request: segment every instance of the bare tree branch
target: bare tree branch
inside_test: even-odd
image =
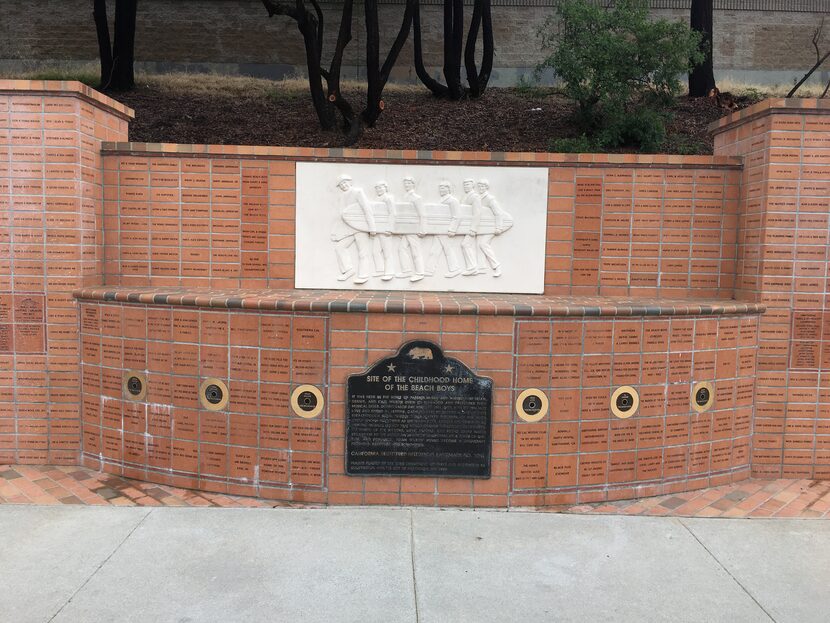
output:
[[[381,69],[381,79],[383,86],[387,82],[392,69],[403,46],[407,40],[413,19],[414,10],[418,0],[407,0],[402,24],[397,36],[392,45],[385,61]]]
[[[312,102],[322,128],[326,130],[334,128],[335,122],[335,116],[331,103],[324,94],[322,83],[324,71],[321,67],[321,61],[319,51],[321,49],[319,23],[316,15],[307,9],[303,0],[295,0],[294,4],[277,0],[262,0],[270,18],[276,15],[283,15],[294,19],[303,38],[306,56],[306,63],[308,71],[308,79]]]
[[[494,46],[490,0],[475,0],[465,51],[465,65],[471,96],[476,97],[480,96],[486,88],[492,71]],[[483,50],[481,68],[476,69],[476,45],[479,31],[482,31]]]
[[[309,0],[312,10],[307,8],[304,0],[262,0],[269,16],[280,15],[289,17],[296,22],[304,40],[310,90],[314,107],[323,129],[333,129],[337,112],[342,118],[342,128],[346,136],[346,144],[351,145],[357,140],[365,124],[372,127],[383,109],[382,92],[411,28],[418,0],[407,0],[401,27],[382,66],[380,68],[378,0],[365,0],[367,93],[366,105],[359,115],[343,96],[341,89],[341,75],[344,52],[352,37],[352,28],[354,0],[344,0],[335,49],[328,69],[321,66],[322,39],[324,35],[322,11],[318,0]],[[323,92],[322,80],[326,80],[326,93]]]
[[[421,34],[420,11],[420,6],[417,2],[414,8],[413,25],[414,61],[417,76],[421,81],[432,93],[438,97],[446,97],[449,93],[449,89],[445,86],[430,76],[424,65],[423,59]],[[444,0],[445,3],[451,0]]]
[[[816,62],[798,82],[793,87],[786,96],[787,98],[792,97],[799,89],[830,56],[830,49],[822,55],[819,45],[824,25],[825,17],[823,16],[812,38],[812,43],[816,51]],[[827,88],[821,96],[824,97],[827,92]]]
[[[324,29],[324,16],[321,8],[317,0],[310,0],[317,16],[317,22],[318,56],[322,59],[322,52]]]

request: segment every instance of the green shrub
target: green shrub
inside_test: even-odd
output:
[[[670,136],[664,148],[667,153],[686,155],[703,155],[711,152],[711,146],[702,140],[687,136],[681,135]]]
[[[565,93],[578,103],[577,121],[581,131],[601,146],[637,145],[646,150],[656,150],[664,140],[666,109],[681,87],[679,78],[704,59],[699,49],[700,35],[682,23],[663,20],[650,20],[647,5],[643,0],[617,0],[614,6],[606,9],[585,0],[564,0],[558,5],[557,14],[548,19],[540,32],[544,49],[553,52],[537,69],[550,67],[564,84]]]
[[[578,137],[551,139],[548,144],[549,151],[563,153],[588,153],[595,152],[600,150],[596,144],[583,134]]]
[[[539,81],[535,77],[522,74],[519,78],[515,87],[515,93],[520,96],[530,99],[539,99],[549,95],[552,89],[540,86]]]

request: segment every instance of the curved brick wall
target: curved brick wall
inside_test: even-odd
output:
[[[524,422],[513,415],[512,480],[513,503],[540,505],[643,496],[703,487],[748,477],[751,444],[757,317],[666,317],[566,320],[518,320],[514,383],[517,392],[532,386],[545,389],[551,401],[550,416],[537,423]],[[640,400],[638,412],[628,419],[618,419],[609,412],[609,395],[621,384],[636,387]],[[698,381],[711,381],[716,398],[709,412],[697,413],[691,409],[692,385]]]
[[[141,305],[100,300],[115,294],[81,292],[84,464],[141,479],[215,491],[260,495],[286,501],[357,504],[368,503],[480,506],[535,506],[683,490],[748,477],[757,319],[754,308],[733,305],[728,315],[621,316],[524,318],[512,315],[485,315],[270,312],[171,305]],[[419,338],[431,339],[478,373],[494,379],[492,478],[486,480],[398,477],[353,477],[344,475],[344,387],[347,376],[394,352],[402,342]],[[320,417],[308,421],[290,413],[287,399],[295,386],[306,383],[318,385],[328,402]],[[520,391],[529,387],[541,388],[551,399],[550,415],[536,424],[519,420],[512,405]],[[226,380],[231,396],[227,410],[209,412],[197,402],[197,388],[206,376]],[[640,391],[640,411],[624,421],[611,415],[608,398],[617,385],[633,385]],[[692,381],[709,380],[716,386],[713,410],[696,415],[689,406]],[[148,393],[144,402],[127,401],[122,385],[125,370],[148,370]],[[117,298],[138,300],[124,291]],[[616,313],[609,299],[605,313]],[[574,299],[572,312],[583,310]]]
[[[642,496],[711,485],[753,476],[824,477],[830,468],[827,224],[830,202],[830,106],[826,100],[768,100],[713,124],[717,157],[580,154],[509,154],[104,143],[124,138],[132,112],[77,83],[0,82],[0,212],[8,226],[0,245],[7,258],[0,265],[0,361],[0,462],[90,464],[148,480],[305,502],[523,506]],[[548,167],[549,182],[544,296],[294,290],[294,163],[307,160]],[[492,476],[489,480],[344,476],[344,381],[413,338],[429,338],[477,373],[494,379]],[[294,417],[288,410],[290,392],[304,382],[321,387],[328,406],[316,420]],[[536,386],[551,398],[551,413],[537,424],[518,420],[512,406],[520,391]],[[218,412],[201,409],[195,392],[207,376],[222,378],[230,385],[231,404]],[[610,393],[624,383],[640,389],[641,410],[631,419],[618,420],[609,413]],[[128,401],[121,386],[126,369],[147,373],[150,391],[140,402]],[[699,416],[688,401],[696,379],[713,383],[715,407]]]

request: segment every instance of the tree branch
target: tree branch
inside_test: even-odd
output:
[[[816,62],[812,67],[793,87],[786,96],[788,98],[793,97],[798,90],[827,59],[830,58],[830,51],[822,55],[820,51],[819,44],[824,25],[825,19],[823,15],[822,18],[812,37],[812,43],[816,51]],[[822,97],[828,92],[826,88]]]
[[[414,7],[413,22],[414,28],[413,32],[414,42],[414,58],[416,73],[423,84],[435,95],[439,97],[446,96],[449,92],[446,86],[443,85],[431,77],[425,68],[423,61],[421,36],[420,15],[420,8],[417,2]]]
[[[283,15],[294,19],[303,38],[305,48],[309,87],[313,105],[321,126],[325,130],[332,129],[335,124],[334,112],[323,90],[322,82],[324,70],[322,69],[319,50],[321,49],[319,24],[316,16],[305,7],[304,0],[296,0],[293,5],[289,3],[275,0],[262,0],[270,18],[275,15]]]
[[[788,93],[786,96],[788,98],[792,97],[798,90],[812,75],[830,56],[830,51],[829,51],[820,57],[810,70],[800,79]]]
[[[342,61],[345,49],[352,37],[351,28],[353,13],[353,0],[345,0],[342,12],[338,36],[329,72],[325,73],[328,86],[328,98],[334,105],[342,116],[348,135],[351,136],[353,131],[359,132],[359,127],[355,129],[359,124],[352,107],[342,95],[340,84]],[[358,137],[356,133],[354,140]]]
[[[476,98],[481,94],[482,90],[479,83],[479,75],[475,59],[475,55],[476,43],[481,26],[482,14],[482,0],[475,0],[470,25],[468,32],[464,56],[467,79],[471,95]]]
[[[317,16],[317,31],[318,57],[322,58],[322,52],[324,29],[324,18],[322,10],[317,0],[310,0]]]
[[[485,90],[490,78],[492,70],[494,53],[494,39],[492,26],[491,7],[490,0],[482,0],[482,6],[483,53],[481,69],[478,76],[479,95]]]

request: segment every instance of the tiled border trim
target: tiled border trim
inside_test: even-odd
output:
[[[825,115],[830,113],[830,100],[813,98],[769,98],[740,111],[729,114],[709,124],[708,130],[714,135],[724,132],[744,123],[772,114],[780,113],[787,114],[816,115]]]
[[[27,95],[76,95],[96,106],[127,120],[132,120],[135,116],[134,110],[82,83],[77,81],[12,80],[0,80],[0,94],[12,94],[19,95],[23,91]]]
[[[267,159],[301,161],[339,161],[346,159],[356,162],[375,162],[382,160],[410,162],[423,161],[446,164],[481,164],[523,166],[630,168],[702,168],[737,170],[743,169],[743,159],[734,157],[722,156],[696,156],[633,154],[516,152],[401,150],[260,146],[206,145],[155,143],[104,142],[102,148],[102,156],[127,155],[139,157],[182,157]]]
[[[756,303],[725,300],[639,299],[608,297],[553,297],[541,295],[498,295],[451,293],[417,293],[370,291],[365,292],[310,290],[238,290],[162,288],[111,289],[100,287],[75,290],[73,296],[80,300],[174,306],[279,311],[430,314],[553,317],[610,316],[614,317],[645,316],[759,314],[766,310],[766,306]]]

